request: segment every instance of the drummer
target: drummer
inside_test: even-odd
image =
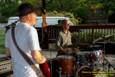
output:
[[[74,49],[73,51],[72,41],[71,36],[72,38],[71,34],[70,30],[69,32],[70,25],[68,21],[69,20],[64,19],[66,20],[62,20],[61,24],[62,22],[62,31],[59,32],[59,35],[57,40],[58,54],[56,55],[64,55],[69,53],[73,53]],[[73,48],[77,50],[79,49]]]

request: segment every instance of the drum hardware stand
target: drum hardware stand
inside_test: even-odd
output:
[[[112,67],[114,72],[115,70],[115,68],[104,56],[104,60],[107,61],[108,65],[107,64],[108,69],[107,67],[108,74],[107,72],[108,75],[110,71],[111,72],[110,68]],[[104,66],[103,67],[103,71],[107,69],[104,69]],[[104,63],[103,61],[103,66],[104,65],[106,65]],[[115,75],[115,71],[114,73],[114,77]]]
[[[50,60],[51,70],[53,69],[52,62],[53,61],[51,55],[52,57],[51,49],[50,52],[50,56],[51,62]],[[51,77],[52,77],[53,74],[51,74]]]
[[[104,60],[106,60],[109,64],[108,66],[110,70],[110,62],[105,58],[105,52],[104,50],[103,57],[103,64],[102,62],[103,66],[103,70],[104,70],[104,66],[105,66]],[[109,71],[109,70],[108,69],[108,71]]]
[[[105,70],[104,66],[105,66],[104,62],[102,63],[103,67],[103,72]]]
[[[80,55],[78,54],[76,58],[77,58],[76,61],[78,62],[76,62],[78,65],[77,69],[78,68],[80,67]]]
[[[50,63],[51,65],[51,71],[52,69],[52,59]],[[52,73],[51,72],[51,77],[52,77]]]
[[[59,77],[63,77],[61,75],[62,68],[60,66],[58,73],[59,73]]]
[[[105,58],[104,58],[109,64],[109,68],[111,66],[115,71],[115,67]]]
[[[94,68],[94,65],[92,61],[89,66],[90,66],[91,70],[95,69]]]
[[[61,74],[62,68],[59,68],[59,77],[61,77]]]
[[[80,62],[78,61],[75,63],[77,64],[76,69],[80,67]]]
[[[110,70],[111,65],[109,63],[108,68],[108,73]]]

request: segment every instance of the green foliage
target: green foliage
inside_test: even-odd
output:
[[[42,0],[27,0],[27,2],[31,3],[36,6],[42,6]]]
[[[4,1],[2,0],[0,3],[0,17],[1,15],[0,20],[2,22],[7,22],[7,18],[11,16],[16,16],[16,11],[18,3],[18,0],[12,1],[13,0],[8,0]]]
[[[115,13],[115,5],[114,5],[115,4],[115,0],[45,0],[46,1],[46,10],[47,10],[47,12],[49,12],[49,15],[60,15],[60,16],[63,16],[63,14],[66,14],[66,11],[67,13],[70,13],[69,17],[76,18],[77,16],[80,17],[82,21],[80,22],[83,23],[83,21],[87,20],[90,14],[93,14],[94,15],[95,13],[94,12],[96,12],[97,9],[102,9],[103,12],[104,12],[104,14],[101,13],[100,15],[107,17],[112,14]],[[14,16],[18,14],[16,13],[16,9],[19,4],[23,2],[29,2],[32,3],[33,5],[35,5],[35,6],[42,6],[42,2],[43,0],[0,0],[0,22],[4,22],[4,21],[7,21],[7,18],[11,16]],[[73,22],[76,22],[72,19],[73,20]],[[62,12],[63,14],[60,13]],[[63,13],[64,11],[65,13]],[[66,15],[64,15],[65,17]],[[99,16],[98,14],[97,16]],[[59,13],[59,14],[56,14]],[[54,12],[52,13],[52,12]],[[71,16],[71,15],[73,15]],[[75,16],[73,17],[73,16]],[[107,18],[106,18],[107,19]]]
[[[7,22],[7,21],[10,16],[16,16],[17,14],[17,8],[19,4],[25,2],[29,2],[35,5],[35,6],[40,5],[41,1],[42,0],[26,0],[28,1],[24,0],[25,1],[21,0],[1,0],[0,3],[0,22]]]
[[[72,13],[68,12],[63,12],[65,11],[62,12],[52,11],[50,12],[49,13],[48,11],[47,16],[62,16],[69,17],[73,24],[76,25],[77,21]]]
[[[82,21],[86,22],[84,21],[87,20],[90,14],[93,14],[91,15],[96,16],[95,14],[94,11],[95,13],[97,9],[102,9],[102,10],[104,13],[103,14],[101,13],[98,15],[97,16],[101,16],[99,15],[103,16],[107,17],[106,20],[108,17],[108,16],[115,12],[114,9],[115,11],[115,7],[114,3],[115,5],[115,0],[76,0],[78,1],[74,0],[69,1],[71,0],[50,0],[47,4],[47,10],[50,11],[48,10],[53,11],[54,11],[54,10],[59,12],[62,11],[60,12],[64,11],[69,12],[73,14],[74,14],[75,18],[77,16],[81,17]]]
[[[54,10],[55,11],[51,11],[47,12],[47,14],[45,15],[50,16],[64,16],[64,14],[62,13],[60,13]]]

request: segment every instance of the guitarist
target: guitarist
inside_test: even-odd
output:
[[[47,63],[47,59],[40,53],[41,49],[39,45],[38,36],[36,29],[33,27],[36,23],[36,19],[37,15],[35,10],[33,6],[29,3],[22,3],[18,8],[19,22],[15,27],[15,38],[18,45],[24,52],[36,65],[39,70],[40,68],[45,77],[50,77],[50,71],[49,67]],[[6,51],[6,55],[9,56],[11,55],[11,57],[13,65],[13,77],[38,77],[36,73],[35,72],[24,58],[19,52],[14,43],[11,35],[11,29],[9,29],[6,34],[5,37],[5,43]]]

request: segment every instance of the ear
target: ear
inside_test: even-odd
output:
[[[31,16],[32,18],[31,14],[28,14],[27,17],[28,20],[31,21]]]

